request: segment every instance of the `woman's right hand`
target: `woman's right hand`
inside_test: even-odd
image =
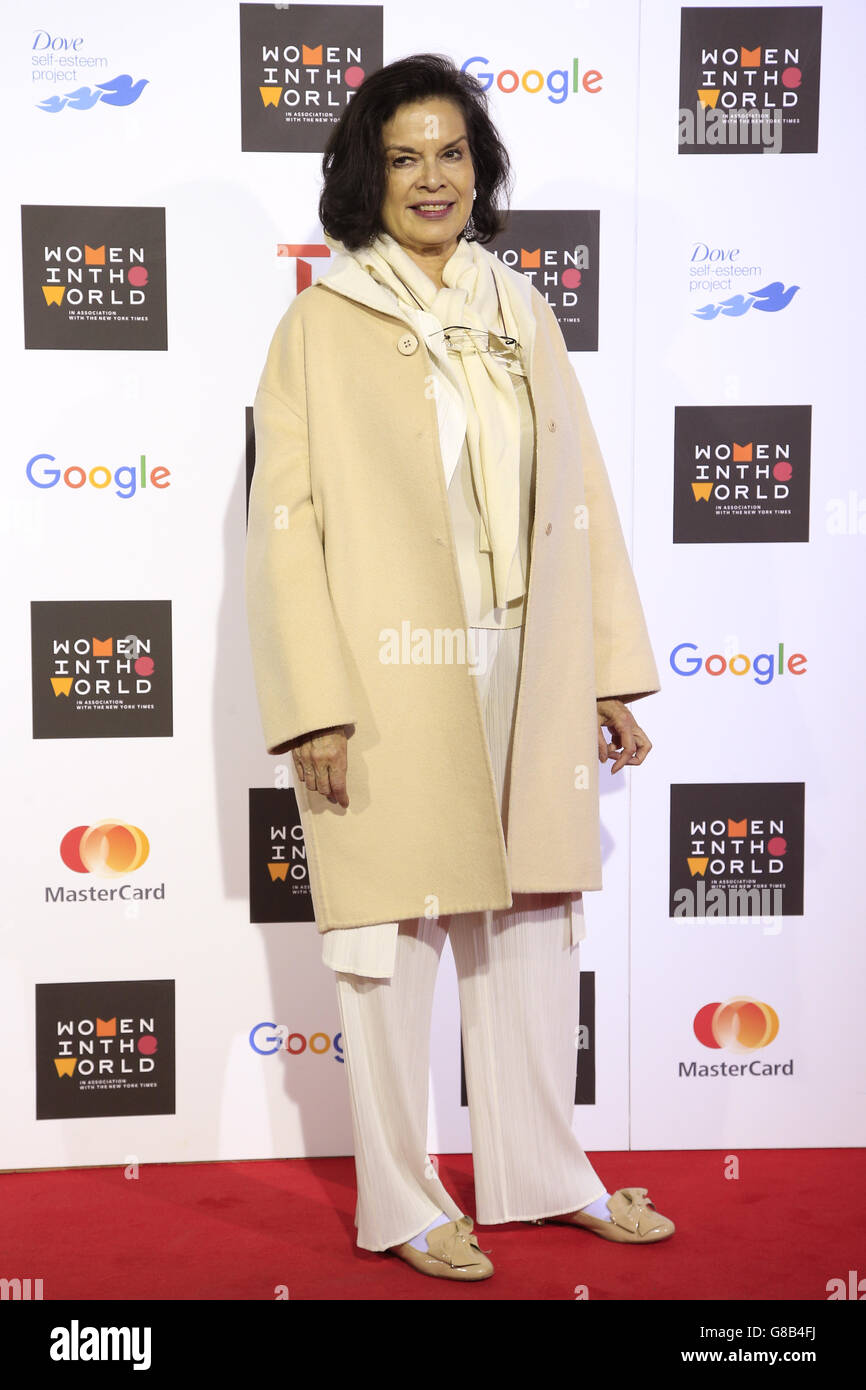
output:
[[[292,756],[299,779],[309,791],[316,790],[333,802],[348,808],[349,801],[346,789],[347,765],[347,738],[344,724],[312,733],[292,744]]]

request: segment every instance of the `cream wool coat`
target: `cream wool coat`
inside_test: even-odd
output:
[[[431,357],[394,297],[369,277],[366,289],[337,268],[296,297],[275,331],[255,401],[256,463],[250,493],[246,561],[246,594],[254,672],[266,749],[279,754],[290,740],[335,725],[348,725],[347,809],[306,788],[291,766],[305,840],[314,913],[319,931],[511,906],[513,893],[586,891],[601,889],[596,700],[605,696],[633,700],[659,690],[660,682],[612,493],[590,416],[554,313],[527,278],[505,267],[515,290],[530,302],[537,327],[528,377],[536,427],[535,502],[508,809],[501,820],[475,678],[454,631],[468,628],[446,489]],[[393,662],[388,630],[409,660]],[[439,660],[425,659],[424,633],[435,656],[439,630]]]

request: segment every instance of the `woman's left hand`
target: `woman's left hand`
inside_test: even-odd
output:
[[[625,704],[615,699],[597,700],[599,761],[603,763],[609,759],[616,759],[610,773],[614,774],[624,766],[637,766],[643,762],[653,746],[646,733],[642,730]],[[606,740],[603,731],[605,727],[611,732],[610,744]]]

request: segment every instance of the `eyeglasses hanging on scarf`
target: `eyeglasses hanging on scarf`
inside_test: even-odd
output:
[[[490,330],[479,330],[460,325],[451,325],[428,336],[430,340],[442,337],[450,354],[456,356],[471,351],[488,353],[502,363],[505,368],[514,374],[525,375],[525,371],[522,361],[520,345],[516,339],[510,336],[501,336]]]
[[[500,322],[503,330],[502,335],[490,330],[475,329],[464,325],[449,325],[427,336],[429,340],[442,338],[449,353],[456,356],[472,351],[489,353],[513,374],[526,376],[526,370],[523,362],[521,346],[516,337],[508,335],[498,284],[491,270],[498,305]],[[421,310],[425,308],[409,286],[400,280]]]

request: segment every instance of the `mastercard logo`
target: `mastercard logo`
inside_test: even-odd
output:
[[[700,1043],[709,1048],[722,1048],[735,1052],[747,1052],[768,1046],[776,1037],[779,1029],[778,1015],[770,1006],[760,1001],[746,997],[738,997],[723,1003],[710,1003],[699,1010],[694,1019],[694,1033]]]
[[[60,855],[66,867],[77,873],[91,873],[99,877],[110,878],[123,876],[139,869],[149,856],[149,842],[143,831],[137,827],[110,820],[88,826],[78,826],[66,833],[60,844]]]

